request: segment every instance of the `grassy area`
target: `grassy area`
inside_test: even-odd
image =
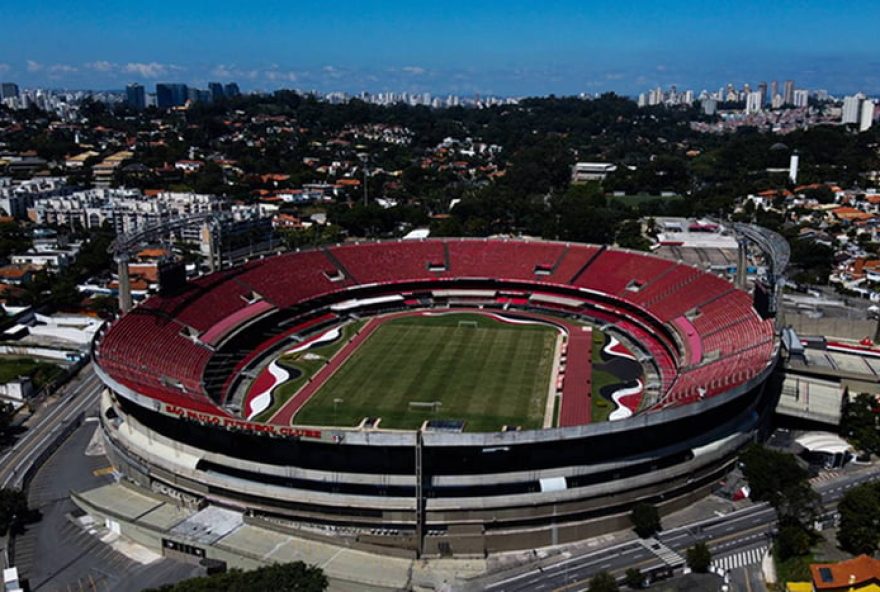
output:
[[[554,352],[556,331],[548,327],[527,325],[515,326],[482,316],[462,313],[433,317],[405,317],[388,321],[378,328],[326,383],[295,417],[295,423],[305,425],[356,425],[365,417],[381,417],[383,428],[416,429],[427,419],[464,419],[467,431],[495,431],[503,425],[520,425],[527,429],[542,426]],[[442,402],[438,410],[410,408],[409,402]],[[460,326],[460,321],[476,323],[476,327]],[[334,405],[335,398],[343,401]]]
[[[814,558],[812,554],[793,557],[781,562],[774,549],[774,558],[777,574],[777,581],[783,585],[788,582],[806,582],[811,581],[811,573],[809,568],[810,564],[814,562]]]
[[[594,366],[602,362],[601,351],[605,341],[605,333],[594,326],[592,329],[592,362]]]
[[[281,408],[308,380],[312,376],[334,355],[338,352],[353,335],[364,325],[365,321],[356,321],[342,327],[342,335],[336,341],[315,347],[302,352],[283,356],[279,359],[279,364],[289,370],[295,375],[298,370],[299,376],[280,385],[273,391],[273,403],[268,409],[254,418],[255,421],[265,421]]]
[[[610,414],[614,409],[614,404],[606,400],[601,396],[600,391],[606,385],[618,383],[619,379],[612,374],[601,369],[603,364],[601,352],[605,341],[605,333],[593,326],[592,335],[593,344],[592,351],[592,360],[593,366],[592,370],[591,409],[591,423],[607,421]]]
[[[607,421],[609,416],[615,407],[613,403],[607,400],[600,394],[600,390],[605,386],[620,383],[620,379],[609,372],[602,370],[597,370],[594,366],[592,374],[591,422],[595,423],[598,422]]]
[[[32,379],[37,390],[54,379],[63,375],[64,371],[60,366],[50,363],[27,358],[0,358],[0,384],[6,383],[20,376],[30,376]]]

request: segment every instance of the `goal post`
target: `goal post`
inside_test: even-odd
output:
[[[408,404],[410,410],[429,410],[432,412],[437,412],[440,407],[442,407],[442,401],[410,401]]]
[[[480,326],[476,320],[459,320],[457,326],[460,328],[471,328],[476,329]]]

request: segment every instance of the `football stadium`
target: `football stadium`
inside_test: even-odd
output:
[[[350,243],[280,254],[200,277],[151,297],[107,327],[94,341],[94,359],[105,388],[101,416],[107,451],[116,469],[133,484],[192,507],[215,505],[243,512],[251,521],[360,549],[425,556],[463,556],[565,543],[629,526],[628,511],[641,500],[656,504],[665,512],[683,507],[709,492],[735,461],[737,450],[759,437],[774,401],[767,383],[779,354],[773,315],[774,285],[760,282],[748,292],[715,273],[676,261],[604,246],[504,238],[495,239],[429,239]]]

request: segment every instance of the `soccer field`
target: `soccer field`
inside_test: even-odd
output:
[[[546,326],[508,324],[480,315],[457,313],[437,317],[411,316],[384,321],[294,417],[295,424],[356,426],[364,417],[381,417],[381,428],[415,429],[428,419],[465,420],[465,431],[495,431],[506,425],[521,425],[524,429],[541,427],[548,393],[557,331]],[[412,407],[411,402],[431,403],[436,401],[442,404],[436,409]]]

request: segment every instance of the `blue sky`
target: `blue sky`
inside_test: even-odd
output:
[[[880,1],[698,0],[535,1],[449,0],[445,2],[344,0],[318,2],[201,0],[140,2],[5,0],[0,25],[0,80],[13,80],[23,86],[116,89],[136,80],[150,87],[156,82],[175,80],[203,86],[208,80],[238,81],[244,89],[303,88],[323,91],[396,90],[513,95],[613,91],[631,95],[655,85],[715,89],[722,84],[793,78],[799,87],[822,88],[841,93],[859,90],[880,95],[880,35],[876,35]]]

